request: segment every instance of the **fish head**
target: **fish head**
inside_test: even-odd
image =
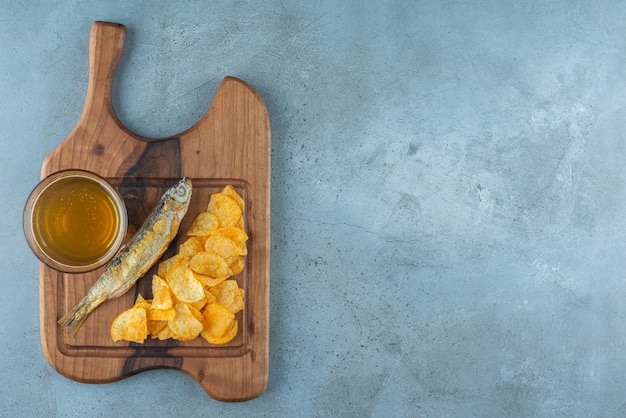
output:
[[[187,177],[185,177],[178,182],[174,187],[173,198],[180,203],[186,203],[190,200],[192,193],[192,184],[191,180]]]
[[[185,177],[176,184],[166,191],[164,196],[167,206],[176,211],[182,213],[182,217],[186,213],[191,199],[192,191],[192,181],[187,177]]]

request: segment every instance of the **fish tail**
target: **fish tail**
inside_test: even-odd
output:
[[[71,337],[74,337],[91,312],[102,302],[95,302],[86,297],[85,297],[73,308],[56,322],[61,325],[67,327],[68,333]]]

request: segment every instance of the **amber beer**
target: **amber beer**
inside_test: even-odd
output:
[[[113,246],[120,246],[126,229],[126,212],[120,197],[107,182],[91,173],[74,170],[63,173],[49,181],[44,180],[35,190],[29,199],[25,212],[25,230],[31,246],[40,259],[55,268],[69,271],[73,269],[84,270],[87,266],[96,267],[102,264],[103,258],[110,259]]]
[[[65,264],[87,264],[102,257],[111,246],[115,239],[119,224],[119,218],[113,200],[101,186],[92,180],[84,178],[66,178],[53,183],[43,191],[35,208],[33,219],[33,230],[40,244],[50,256]]]

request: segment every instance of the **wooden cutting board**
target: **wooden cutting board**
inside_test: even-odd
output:
[[[61,374],[78,382],[101,383],[115,381],[146,370],[161,368],[179,370],[196,380],[212,398],[224,401],[243,401],[257,396],[265,390],[268,378],[269,345],[270,191],[270,128],[268,115],[261,97],[243,81],[228,77],[222,81],[210,108],[197,124],[179,135],[160,139],[143,138],[127,130],[116,116],[111,99],[112,80],[124,46],[125,26],[116,23],[94,22],[90,35],[88,91],[82,116],[70,134],[42,163],[41,178],[62,169],[79,168],[96,172],[111,182],[124,198],[129,213],[129,236],[139,228],[164,191],[182,177],[187,176],[193,180],[193,197],[179,234],[162,259],[174,254],[195,216],[206,208],[210,195],[230,183],[245,200],[244,222],[249,238],[245,269],[236,279],[245,292],[245,309],[237,315],[239,330],[236,339],[223,346],[210,345],[201,338],[188,342],[148,340],[143,344],[124,342],[113,343],[109,333],[111,323],[118,314],[132,305],[138,292],[147,298],[151,297],[151,278],[156,266],[122,297],[105,303],[94,311],[73,339],[55,322],[81,299],[102,273],[103,269],[84,274],[64,274],[40,264],[40,316],[42,349],[49,363]]]

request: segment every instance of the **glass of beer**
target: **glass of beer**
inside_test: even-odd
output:
[[[42,180],[33,190],[26,203],[23,216],[24,233],[32,250],[43,263],[56,270],[71,273],[78,273],[94,270],[106,264],[117,252],[124,242],[127,226],[127,212],[122,198],[113,186],[98,174],[83,170],[71,169],[54,173]]]

